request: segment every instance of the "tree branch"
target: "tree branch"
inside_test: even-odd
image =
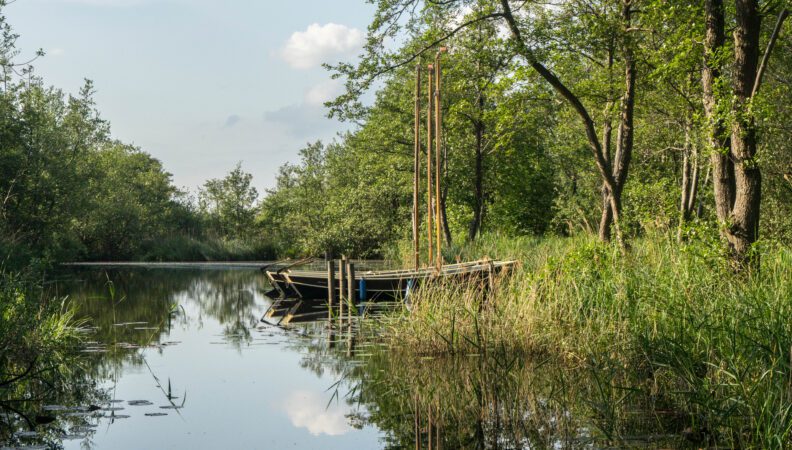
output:
[[[775,45],[784,21],[790,13],[787,9],[783,9],[779,14],[773,31],[768,42],[768,44],[757,72],[751,95],[752,100],[760,87],[764,73],[767,67],[770,55]]]

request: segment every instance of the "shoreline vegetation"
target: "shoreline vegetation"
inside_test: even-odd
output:
[[[573,238],[523,239],[485,236],[466,252],[522,261],[522,265],[510,275],[499,278],[491,291],[470,285],[431,285],[417,291],[410,307],[377,323],[389,352],[406,361],[429,356],[444,360],[477,355],[490,364],[508,366],[517,360],[546,362],[588,380],[590,390],[598,386],[597,401],[613,415],[606,438],[627,445],[621,438],[630,434],[621,426],[629,422],[630,411],[638,401],[649,411],[665,411],[673,415],[673,424],[662,425],[661,414],[655,432],[671,432],[689,438],[691,444],[745,448],[786,448],[792,427],[792,321],[792,248],[772,245],[763,250],[761,271],[734,278],[733,269],[719,253],[697,242],[679,244],[672,235],[633,239],[630,252],[624,258],[616,246],[599,243],[593,235]]]

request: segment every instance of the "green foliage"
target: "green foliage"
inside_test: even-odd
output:
[[[75,320],[73,310],[64,299],[52,298],[45,294],[42,289],[20,275],[1,271],[0,276],[0,383],[5,383],[11,376],[24,373],[29,367],[41,368],[53,364],[59,364],[60,351],[69,351],[80,339],[82,322]],[[0,384],[0,391],[11,387]]]
[[[254,232],[255,203],[258,197],[258,191],[251,185],[252,175],[243,171],[239,162],[234,169],[223,179],[213,179],[206,181],[199,194],[199,208],[206,217],[211,226],[222,236],[239,238],[252,236]]]
[[[408,172],[400,172],[392,165],[393,161],[359,151],[358,142],[354,137],[346,137],[345,145],[335,144],[325,146],[318,142],[301,150],[302,160],[299,165],[286,165],[281,168],[275,189],[271,190],[262,202],[259,223],[276,244],[280,255],[321,255],[328,251],[338,255],[342,254],[368,256],[380,254],[384,245],[398,239],[407,219],[409,195],[406,189]],[[405,182],[398,182],[396,177],[401,177]]]

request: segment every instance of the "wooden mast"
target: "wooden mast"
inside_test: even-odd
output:
[[[442,122],[441,121],[441,103],[440,105],[441,76],[440,57],[441,53],[446,51],[446,47],[440,47],[436,55],[434,67],[435,71],[435,91],[434,95],[435,121],[435,200],[435,211],[436,215],[435,219],[436,245],[436,265],[439,271],[443,265],[442,254],[441,221],[441,204],[440,175],[441,135]]]
[[[432,162],[433,132],[432,134],[432,116],[433,94],[434,87],[433,84],[433,64],[428,65],[428,96],[427,119],[427,222],[428,244],[428,263],[431,265],[433,261],[433,229],[432,225],[433,217],[433,205]]]
[[[419,196],[420,174],[420,114],[421,76],[421,66],[419,62],[416,67],[415,95],[414,118],[414,167],[413,200],[413,236],[414,258],[414,267],[417,271],[420,265],[419,220]]]

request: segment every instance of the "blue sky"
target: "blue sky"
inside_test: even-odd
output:
[[[297,159],[297,149],[318,138],[327,141],[346,126],[325,118],[321,103],[336,94],[340,87],[319,64],[351,59],[358,53],[374,8],[362,0],[305,0],[301,1],[205,0],[16,0],[3,11],[19,36],[20,60],[42,47],[48,55],[34,64],[47,83],[76,93],[85,77],[95,81],[98,109],[111,123],[114,137],[139,146],[162,161],[177,185],[193,190],[207,179],[221,177],[239,161],[253,176],[259,190],[273,186],[278,165]]]

